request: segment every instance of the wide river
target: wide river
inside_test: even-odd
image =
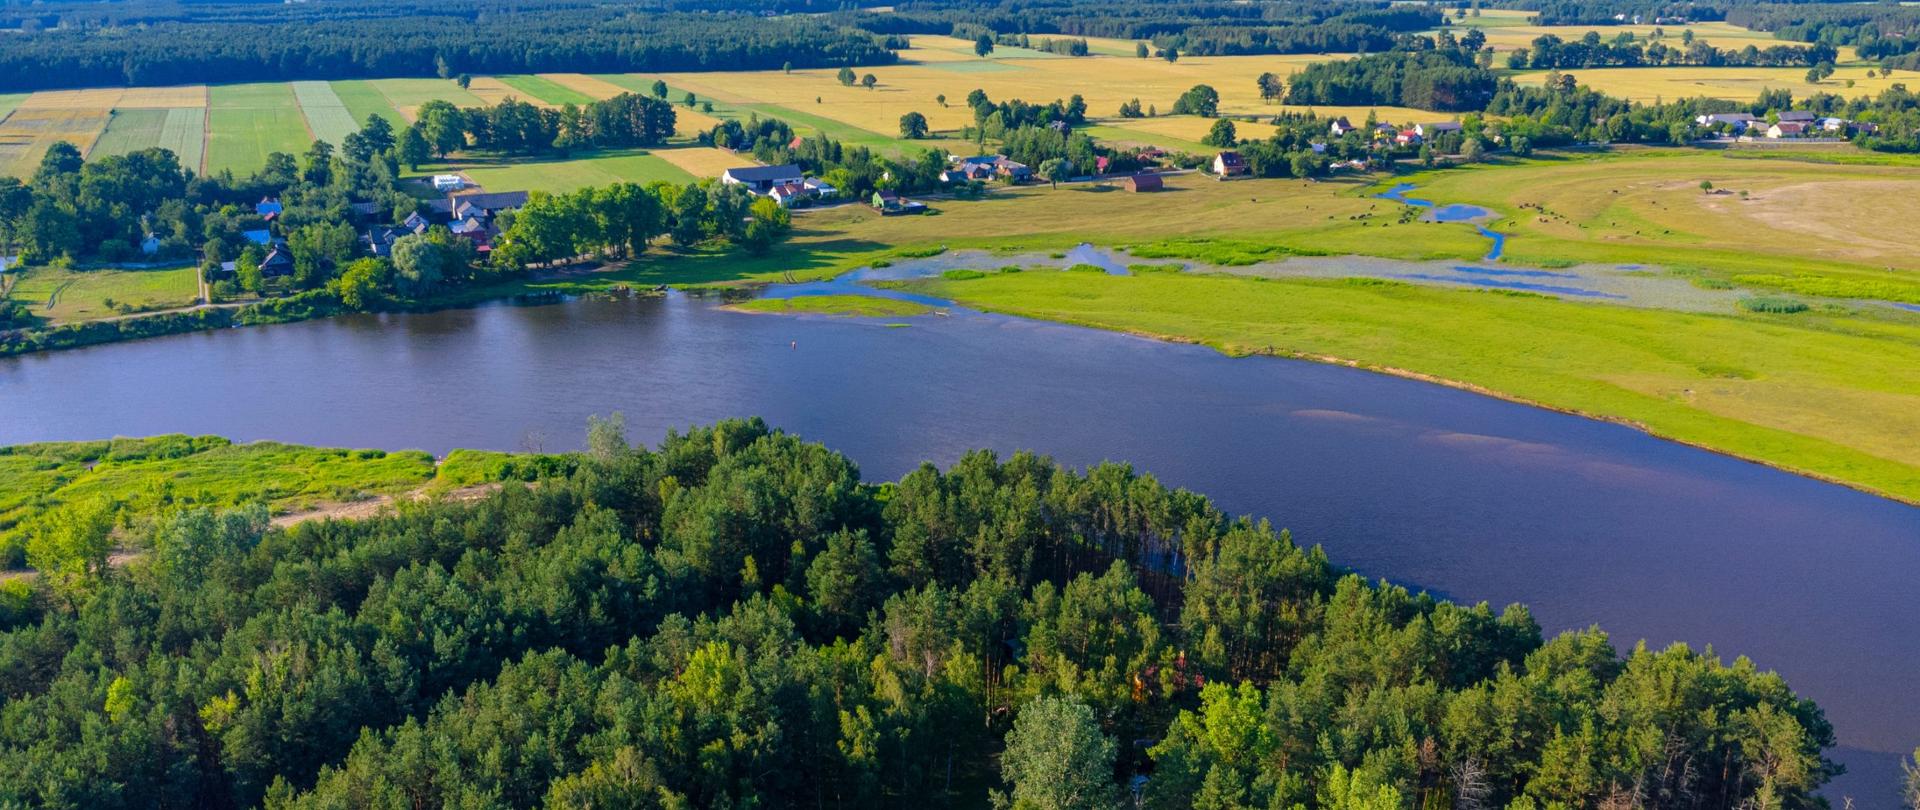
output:
[[[1600,623],[1621,646],[1683,640],[1779,670],[1835,722],[1848,774],[1829,793],[1853,795],[1863,808],[1892,806],[1900,756],[1920,744],[1920,509],[1601,424],[1420,382],[1293,360],[1224,357],[1208,349],[959,310],[894,329],[879,321],[739,314],[677,293],[665,298],[475,308],[416,315],[367,316],[194,334],[0,361],[0,444],[180,432],[354,447],[564,449],[581,446],[588,415],[623,411],[634,439],[655,442],[668,429],[750,414],[849,454],[872,481],[897,477],[926,459],[945,465],[969,448],[1034,449],[1076,466],[1117,459],[1214,498],[1227,510],[1266,516],[1353,568],[1465,601],[1526,602],[1549,632]]]

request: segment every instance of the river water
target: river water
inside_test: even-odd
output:
[[[538,306],[495,305],[425,314],[365,316],[195,334],[0,360],[0,444],[180,432],[358,447],[564,450],[581,446],[587,415],[624,411],[633,439],[653,443],[669,429],[751,414],[851,455],[870,480],[895,478],[925,460],[946,465],[968,448],[1035,449],[1075,466],[1124,459],[1172,484],[1210,494],[1228,511],[1264,515],[1357,570],[1467,601],[1526,602],[1549,632],[1601,623],[1621,646],[1682,640],[1752,657],[1822,704],[1842,739],[1836,756],[1854,771],[1834,787],[1873,808],[1892,805],[1900,755],[1920,742],[1920,509],[1649,437],[1629,429],[1403,379],[1297,360],[1226,357],[1204,348],[971,312],[880,320],[743,314],[675,293],[662,298],[570,301]]]

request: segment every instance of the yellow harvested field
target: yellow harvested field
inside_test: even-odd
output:
[[[199,108],[207,106],[208,92],[206,85],[185,85],[170,87],[149,87],[129,88],[124,91],[117,104],[117,108],[150,108],[161,109],[184,108]]]
[[[50,107],[28,108],[23,105],[0,122],[0,176],[25,177],[31,175],[48,148],[56,142],[64,140],[72,144],[85,154],[104,130],[110,118],[107,108],[79,109]]]
[[[676,105],[674,109],[676,117],[675,122],[676,133],[683,136],[692,136],[700,132],[706,131],[720,123],[719,119],[695,109],[680,105]]]
[[[544,73],[538,75],[570,90],[598,99],[607,99],[630,91],[601,79],[577,73]]]
[[[1193,116],[1160,116],[1152,118],[1132,119],[1116,119],[1105,123],[1115,126],[1152,135],[1162,135],[1189,141],[1199,141],[1207,134],[1218,119],[1204,118]],[[1236,120],[1234,124],[1237,139],[1267,139],[1275,133],[1276,128],[1270,124]]]
[[[1536,26],[1532,25],[1483,27],[1489,45],[1499,52],[1530,46],[1533,40],[1544,35],[1554,35],[1565,41],[1577,41],[1590,31],[1598,32],[1604,41],[1610,42],[1622,33],[1632,33],[1636,40],[1648,41],[1659,29],[1669,47],[1683,48],[1683,33],[1691,30],[1696,38],[1719,48],[1738,50],[1750,44],[1758,48],[1805,43],[1774,38],[1771,34],[1750,30],[1722,22],[1711,22],[1680,26],[1627,25],[1615,26]],[[1465,31],[1455,31],[1458,36]]]
[[[542,107],[555,106],[507,84],[498,78],[487,76],[473,76],[470,81],[467,91],[490,107],[510,98]]]
[[[1136,98],[1165,112],[1180,94],[1197,84],[1209,84],[1220,93],[1222,113],[1264,115],[1276,109],[1259,98],[1255,80],[1263,71],[1288,76],[1307,65],[1335,55],[1184,57],[1176,63],[1131,57],[1013,58],[964,62],[907,64],[869,68],[879,82],[874,89],[841,86],[832,70],[815,70],[672,74],[663,77],[671,85],[723,103],[761,103],[785,105],[881,134],[896,132],[901,113],[914,110],[925,114],[934,130],[954,130],[974,123],[963,101],[972,89],[982,89],[993,99],[1045,103],[1082,94],[1093,117],[1113,116],[1121,104]],[[935,100],[945,94],[946,108]],[[916,44],[936,37],[916,37]]]
[[[94,110],[104,115],[119,104],[124,92],[124,88],[98,88],[94,89],[47,91],[35,92],[19,105],[18,110],[46,109],[53,110]]]
[[[1790,90],[1796,99],[1819,93],[1856,97],[1875,95],[1897,83],[1911,84],[1920,79],[1920,72],[1895,70],[1892,77],[1880,76],[1869,78],[1865,67],[1843,67],[1817,85],[1807,84],[1805,68],[1735,67],[1669,67],[1665,68],[1616,68],[1569,71],[1579,82],[1608,94],[1643,102],[1697,97],[1701,96],[1745,101],[1755,99],[1765,90],[1780,89]],[[1512,76],[1520,84],[1536,84],[1543,81],[1545,72],[1528,71]]]
[[[714,147],[681,147],[654,150],[652,154],[697,177],[706,178],[718,177],[725,169],[756,165],[752,158]]]

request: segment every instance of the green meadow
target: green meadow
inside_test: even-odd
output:
[[[503,75],[495,78],[535,100],[554,105],[574,104],[584,105],[596,100],[591,96],[566,87],[544,77],[533,75]]]
[[[198,170],[204,155],[206,111],[200,108],[175,108],[153,109],[130,108],[116,111],[105,130],[90,152],[90,157],[124,154],[157,146],[173,151],[183,166]]]
[[[385,119],[397,129],[405,125],[408,120],[395,107],[392,101],[369,80],[343,80],[332,82],[333,92],[359,125],[364,125],[371,115],[378,115]]]
[[[314,138],[325,141],[336,147],[340,146],[344,138],[360,128],[361,123],[349,110],[327,81],[300,81],[292,83],[294,94],[308,127]]]
[[[729,305],[731,309],[744,312],[779,314],[807,314],[852,317],[907,317],[927,314],[933,311],[933,307],[915,302],[873,296],[832,294],[803,296],[787,298],[758,298]]]
[[[290,85],[282,82],[209,87],[209,134],[205,169],[212,174],[226,169],[241,175],[258,170],[271,152],[302,154],[313,140]]]

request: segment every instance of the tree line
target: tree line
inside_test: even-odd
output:
[[[677,112],[664,98],[664,84],[653,98],[630,92],[580,105],[569,103],[556,108],[543,107],[509,97],[490,107],[462,108],[439,98],[420,105],[414,122],[400,137],[400,161],[414,168],[431,158],[470,148],[517,155],[542,154],[567,154],[580,149],[652,146],[662,143],[676,133]]]
[[[810,16],[765,17],[754,10],[680,11],[665,5],[610,5],[581,0],[526,0],[481,6],[426,3],[418,0],[336,0],[319,4],[289,3],[129,4],[135,11],[119,17],[85,10],[68,13],[65,6],[18,12],[38,23],[7,37],[8,48],[0,49],[0,91],[117,85],[155,85],[355,78],[559,71],[614,72],[813,67],[889,64],[896,60],[884,37]]]
[[[1264,522],[1226,516],[1206,499],[1115,463],[1075,472],[1033,454],[968,453],[947,471],[925,465],[893,483],[866,484],[850,459],[748,419],[670,434],[656,451],[629,447],[618,419],[595,421],[584,454],[506,459],[496,473],[530,480],[473,503],[433,502],[372,518],[272,528],[263,508],[119,515],[109,494],[65,506],[29,544],[39,580],[0,592],[0,802],[37,807],[969,807],[995,802],[1029,808],[1318,808],[1646,806],[1707,808],[1819,806],[1833,734],[1818,707],[1745,659],[1728,662],[1683,646],[1618,650],[1598,628],[1546,637],[1523,606],[1460,605],[1351,574]],[[144,555],[121,570],[105,561],[115,538]]]
[[[1750,44],[1737,50],[1717,48],[1687,32],[1680,45],[1670,46],[1663,38],[1640,42],[1631,32],[1623,32],[1605,43],[1597,31],[1589,31],[1580,40],[1566,41],[1550,34],[1535,38],[1527,48],[1515,49],[1508,54],[1507,66],[1514,69],[1559,69],[1613,67],[1648,67],[1690,65],[1719,67],[1734,66],[1801,66],[1832,65],[1839,53],[1832,45],[1821,43],[1808,46],[1778,45],[1762,48]]]

